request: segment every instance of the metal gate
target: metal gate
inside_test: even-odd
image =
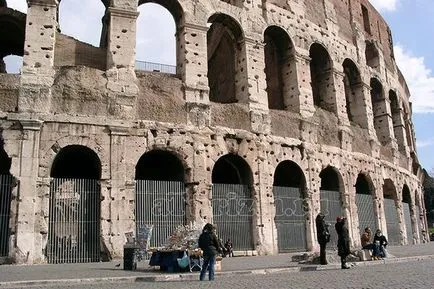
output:
[[[344,215],[343,213],[341,205],[340,192],[336,191],[320,190],[320,203],[321,211],[325,216],[325,221],[331,225],[329,229],[330,233],[330,237],[329,248],[336,247],[337,245],[337,234],[334,226],[336,222],[336,217]]]
[[[298,188],[273,186],[273,190],[276,213],[275,218],[275,222],[277,230],[278,244],[278,249],[279,253],[303,250],[306,248],[305,227],[305,214],[303,206],[303,200],[300,196],[300,189]]]
[[[363,233],[365,228],[367,227],[371,228],[372,232],[374,233],[377,228],[376,218],[374,210],[374,205],[373,200],[371,195],[363,194],[356,194],[356,202],[358,214],[359,224],[359,230],[361,235]]]
[[[253,208],[254,202],[251,197],[251,193],[248,186],[235,184],[213,184],[212,191],[212,202],[214,223],[217,227],[217,231],[220,237],[225,240],[230,238],[233,244],[234,250],[254,250],[253,233]]]
[[[10,208],[12,188],[12,175],[0,175],[0,257],[8,256],[9,250],[9,245],[10,229],[9,225],[10,215]]]
[[[403,214],[405,222],[406,229],[407,235],[408,245],[414,244],[413,243],[413,235],[412,228],[411,217],[410,208],[408,203],[402,203],[403,210]]]
[[[50,194],[49,229],[46,255],[49,263],[75,263],[96,262],[100,261],[100,186],[98,180],[62,178],[51,179]]]
[[[387,238],[389,244],[394,245],[399,245],[401,237],[400,232],[400,227],[398,219],[397,210],[395,204],[395,200],[391,199],[384,199],[384,208],[386,221],[387,233],[388,233]]]
[[[136,180],[136,210],[135,214],[136,222],[136,237],[139,228],[145,225],[154,225],[149,246],[154,247],[162,246],[179,225],[186,225],[186,212],[185,214],[186,201],[185,197],[186,193],[184,182],[169,181]]]

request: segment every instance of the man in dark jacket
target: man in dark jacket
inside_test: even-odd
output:
[[[200,279],[202,282],[205,278],[206,272],[209,271],[209,281],[214,280],[215,268],[214,270],[216,259],[217,254],[221,252],[221,247],[219,242],[215,233],[215,229],[213,225],[208,222],[204,227],[198,241],[199,245],[203,252],[204,262],[200,274]]]
[[[327,265],[328,263],[326,259],[326,245],[330,240],[330,235],[328,227],[324,219],[325,217],[323,213],[319,213],[316,218],[315,223],[316,221],[317,236],[318,242],[320,246],[320,264],[323,265]]]
[[[342,217],[337,217],[335,227],[338,237],[338,241],[337,245],[338,249],[338,254],[341,258],[341,268],[343,269],[347,269],[351,268],[346,264],[346,259],[347,257],[350,253],[350,247],[349,232],[347,227],[345,223],[346,223],[346,218]]]

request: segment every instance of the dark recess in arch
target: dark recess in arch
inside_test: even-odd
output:
[[[51,171],[51,177],[56,178],[65,178],[88,179],[100,179],[101,175],[101,164],[99,159],[96,153],[90,149],[86,147],[79,145],[70,145],[62,148],[54,160],[53,165]]]
[[[185,170],[183,165],[181,161],[172,153],[167,151],[159,150],[154,150],[144,154],[139,160],[136,166],[136,171],[135,180],[144,180],[167,181],[184,181],[184,176]]]
[[[340,191],[340,185],[339,176],[335,169],[329,166],[330,167],[328,167],[321,171],[320,175],[321,181],[321,190],[336,191]]]
[[[0,175],[5,175],[10,174],[11,160],[11,158],[9,157],[4,149],[4,140],[2,134],[3,131],[0,127]]]
[[[227,184],[234,184],[251,185],[252,181],[252,174],[249,166],[244,159],[237,155],[233,154],[229,154],[219,158],[214,167],[212,174],[212,183]]]
[[[304,175],[300,167],[295,163],[291,161],[282,161],[277,167],[275,171],[274,178],[273,186],[288,187],[300,188],[303,189],[306,183]]]

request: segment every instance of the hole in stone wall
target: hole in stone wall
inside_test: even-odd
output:
[[[4,149],[4,141],[2,133],[3,133],[2,129],[0,127],[0,175],[5,175],[9,174],[11,165],[11,159],[8,155]]]
[[[329,166],[321,171],[320,175],[321,181],[321,185],[320,189],[322,190],[335,191],[340,191],[340,182],[338,172],[333,168]]]
[[[101,163],[96,153],[90,149],[84,146],[76,145],[70,145],[72,146],[67,146],[61,149],[57,155],[53,163],[51,171],[51,177],[56,178],[66,178],[89,179],[100,179],[101,175]]]
[[[327,88],[329,84],[329,79],[332,79],[332,71],[331,62],[329,54],[325,48],[321,45],[317,43],[311,44],[309,55],[311,59],[310,63],[311,81],[312,90],[314,101],[314,105],[322,108],[328,110],[330,110],[325,100],[329,97],[330,89]]]
[[[291,161],[282,161],[276,168],[274,178],[273,186],[288,187],[299,188],[303,189],[306,183],[304,174],[300,167],[295,163]]]
[[[344,77],[344,86],[346,101],[346,109],[348,117],[350,121],[355,121],[355,117],[357,110],[361,110],[358,99],[363,93],[363,89],[361,85],[361,77],[358,69],[354,62],[349,59],[345,59],[343,63]],[[361,125],[360,123],[357,124]]]
[[[252,171],[246,161],[237,155],[231,154],[227,154],[227,155],[220,157],[215,164],[212,173],[212,183],[217,184],[234,184],[251,185],[253,181]]]
[[[136,166],[136,171],[135,180],[145,180],[168,181],[184,181],[184,177],[185,171],[184,167],[181,161],[172,153],[167,151],[159,150],[155,150],[146,153],[141,157]]]

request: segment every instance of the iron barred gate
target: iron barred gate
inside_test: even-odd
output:
[[[12,187],[12,175],[0,175],[0,257],[8,256],[9,250],[9,246],[10,228],[9,224],[10,216],[10,210]]]
[[[213,184],[212,191],[212,196],[213,217],[214,223],[217,227],[217,231],[221,239],[225,240],[230,238],[233,244],[234,250],[254,250],[253,233],[253,206],[254,204],[249,187],[245,185],[231,184]]]
[[[376,218],[374,210],[374,205],[373,200],[371,195],[365,194],[356,194],[356,202],[358,214],[359,224],[359,230],[361,235],[363,233],[365,228],[367,227],[371,228],[371,229],[374,234],[377,227]]]
[[[389,244],[394,245],[399,245],[400,243],[401,236],[400,235],[400,228],[398,219],[397,210],[395,204],[395,200],[391,199],[384,199],[384,207],[386,222],[387,232],[387,236],[386,236]]]
[[[340,193],[339,191],[335,191],[321,190],[320,193],[320,203],[321,211],[325,216],[325,221],[330,224],[329,230],[330,236],[329,248],[336,247],[337,243],[337,234],[335,229],[336,217],[338,216],[342,216],[342,210],[341,206]]]
[[[304,201],[300,196],[300,188],[282,187],[274,186],[273,189],[274,198],[276,213],[275,218],[275,222],[277,230],[278,244],[278,249],[279,253],[289,252],[306,249],[305,226],[305,220]]]
[[[96,262],[100,261],[100,186],[98,180],[82,179],[60,178],[55,178],[51,180],[48,242],[46,251],[46,255],[49,263],[75,263]]]
[[[402,203],[403,207],[403,212],[406,229],[407,235],[408,245],[414,244],[413,243],[413,235],[412,228],[411,217],[410,208],[408,203]]]
[[[141,180],[136,180],[136,210],[135,214],[136,222],[136,237],[139,228],[145,225],[153,225],[153,229],[149,246],[154,247],[162,246],[179,225],[186,225],[186,214],[185,210],[186,206],[186,192],[184,183],[177,181],[163,181]]]

